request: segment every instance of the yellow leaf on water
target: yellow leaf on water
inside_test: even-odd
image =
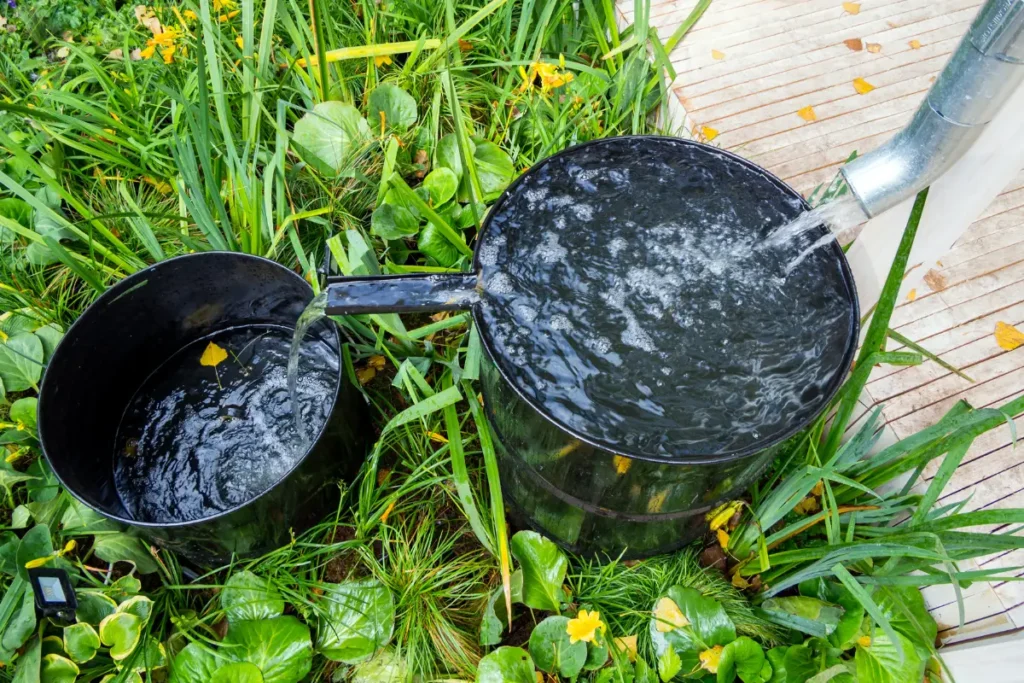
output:
[[[920,49],[922,45],[920,41],[916,39],[912,39],[914,40],[910,40],[908,44],[910,48],[916,50],[916,49]]]
[[[716,532],[717,539],[719,544],[722,549],[727,549],[729,544],[730,536],[725,530],[720,528]]]
[[[871,53],[876,53],[880,52],[882,48],[881,44],[875,43],[867,43],[866,46],[867,51]]]
[[[716,138],[719,134],[719,131],[715,129],[708,126],[702,126],[701,131],[706,140],[710,142]]]
[[[618,649],[624,651],[630,662],[635,662],[637,657],[638,650],[637,635],[633,635],[616,638],[613,640]]]
[[[617,455],[613,457],[613,464],[618,474],[623,475],[627,473],[631,467],[632,461],[630,458]]]
[[[857,15],[860,11],[861,3],[847,2],[843,2],[842,5],[843,9],[848,13],[852,15]]]
[[[799,116],[806,121],[811,122],[816,121],[817,117],[815,112],[812,106],[809,105],[797,111],[798,116]]]
[[[875,87],[864,79],[859,77],[853,80],[853,86],[857,93],[863,95],[868,93],[875,89]]]
[[[1004,322],[999,321],[996,325],[994,334],[997,344],[1002,348],[1009,351],[1021,347],[1024,343],[1024,334],[1015,327]]]
[[[201,357],[200,361],[201,365],[206,366],[215,367],[225,360],[228,354],[222,347],[213,342],[209,342]]]
[[[715,49],[711,49],[711,54],[712,58],[716,60],[721,60],[725,58],[725,53]]]
[[[912,302],[917,299],[917,295],[916,288],[912,288],[907,294],[907,297],[906,297],[908,301]]]

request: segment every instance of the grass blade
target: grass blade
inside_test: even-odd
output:
[[[933,361],[941,367],[953,373],[970,382],[974,383],[975,381],[965,373],[942,359],[922,346],[912,340],[892,329],[888,329],[887,336],[892,340],[903,345],[927,359]]]

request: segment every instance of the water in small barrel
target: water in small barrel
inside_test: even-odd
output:
[[[501,368],[520,392],[563,425],[608,449],[660,458],[728,454],[753,448],[786,434],[822,407],[822,398],[841,374],[853,327],[852,293],[840,268],[836,248],[812,250],[790,269],[787,265],[828,232],[820,223],[783,240],[777,248],[755,248],[777,229],[804,212],[804,204],[770,178],[730,156],[679,143],[622,138],[553,158],[529,174],[492,216],[479,255],[485,292],[482,316]]]
[[[287,381],[287,367],[292,330],[274,326],[246,326],[225,330],[186,346],[160,366],[139,389],[126,409],[115,440],[114,475],[116,489],[130,515],[139,521],[161,523],[196,520],[236,508],[274,486],[294,467],[307,451],[296,428]],[[301,377],[295,388],[301,399],[301,420],[314,435],[325,425],[337,387],[338,354],[321,341],[309,341],[301,347]],[[228,356],[213,368],[199,362],[210,341],[224,349]]]

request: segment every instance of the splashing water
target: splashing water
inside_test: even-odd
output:
[[[847,195],[802,213],[794,219],[773,230],[755,249],[788,248],[793,242],[819,230],[822,224],[830,228],[830,233],[819,238],[789,261],[786,267],[787,275],[807,258],[812,252],[828,244],[842,236],[845,232],[861,224],[868,218],[854,196]]]
[[[287,367],[287,384],[290,397],[295,425],[303,444],[307,444],[310,439],[301,416],[298,389],[298,375],[302,341],[309,329],[316,323],[326,316],[327,292],[325,291],[317,295],[304,310],[297,321],[291,344]]]

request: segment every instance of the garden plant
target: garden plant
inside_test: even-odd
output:
[[[638,561],[570,556],[544,537],[506,522],[493,439],[478,399],[481,346],[468,313],[345,316],[334,319],[347,336],[346,379],[359,387],[373,409],[375,445],[333,514],[271,553],[196,572],[170,552],[92,511],[61,488],[42,455],[36,431],[36,397],[47,362],[67,327],[109,285],[158,261],[203,250],[233,250],[271,258],[297,271],[319,292],[325,276],[468,270],[477,231],[493,202],[518,175],[541,159],[579,142],[615,135],[680,132],[668,128],[667,97],[675,75],[667,57],[711,3],[703,0],[665,42],[648,23],[649,3],[637,0],[634,25],[621,28],[613,0],[170,0],[161,4],[11,0],[0,12],[0,485],[0,680],[30,683],[153,681],[248,683],[422,681],[654,683],[685,679],[751,683],[915,683],[948,679],[919,587],[1012,578],[1014,570],[961,570],[963,561],[1024,546],[1016,532],[1024,510],[963,511],[961,505],[937,505],[942,489],[977,435],[1011,425],[1024,400],[985,410],[958,403],[936,426],[879,450],[879,412],[860,415],[857,400],[873,366],[941,361],[888,328],[927,193],[920,194],[852,372],[827,413],[788,442],[750,494],[708,513],[706,538],[677,553]],[[79,603],[74,624],[37,616],[27,571],[41,566],[69,571]],[[916,484],[932,461],[939,469],[926,488]],[[814,193],[825,200],[843,191],[831,186]]]

